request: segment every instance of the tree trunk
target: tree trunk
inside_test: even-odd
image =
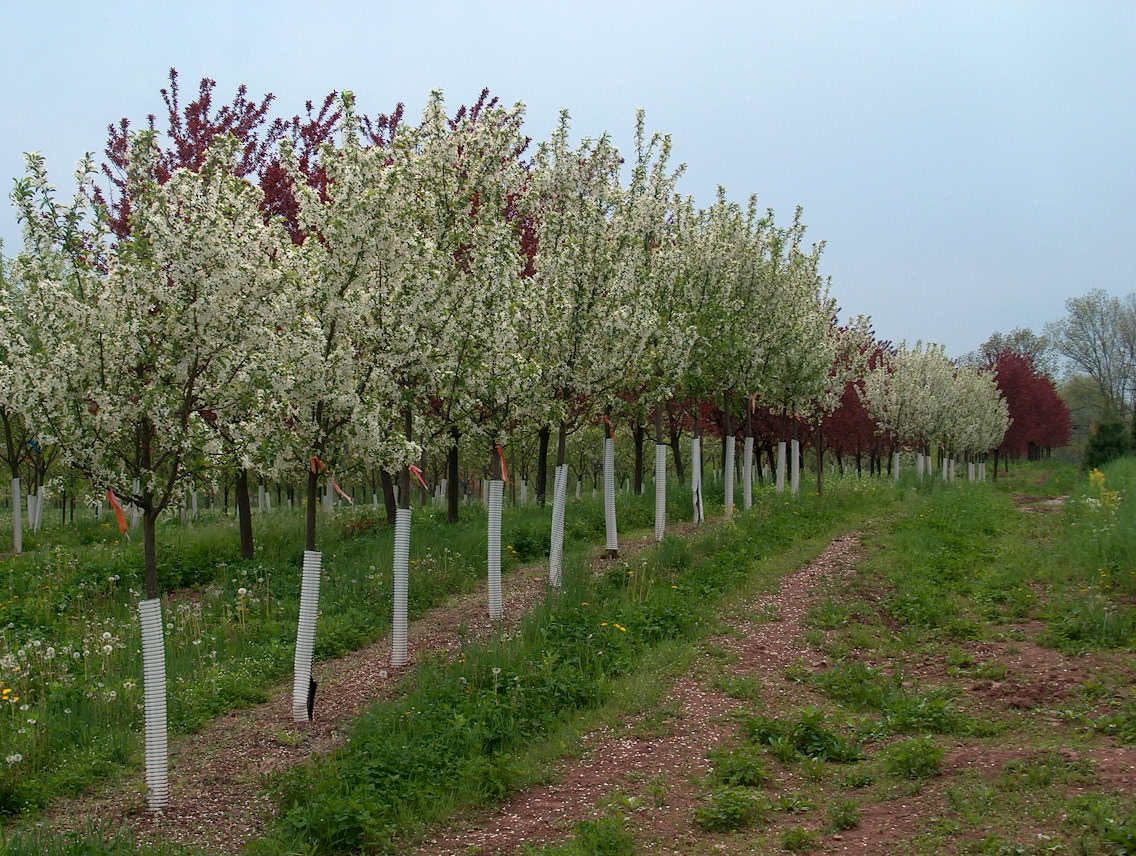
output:
[[[401,468],[399,479],[399,506],[404,509],[409,509],[411,506],[410,502],[411,488],[411,476],[409,467],[405,466]],[[413,438],[413,417],[409,408],[404,409],[404,430],[406,439],[409,440]]]
[[[685,468],[681,453],[681,429],[676,425],[672,424],[669,431],[670,443],[674,457],[676,473],[676,477],[680,483],[685,483]]]
[[[447,452],[447,521],[453,525],[459,521],[461,495],[459,477],[459,445],[460,433],[455,429],[452,433],[452,443]]]
[[[240,551],[242,559],[253,559],[255,555],[255,550],[251,512],[251,504],[249,492],[249,481],[248,470],[242,467],[236,471],[236,502],[238,514],[239,528]]]
[[[316,525],[317,507],[320,501],[319,492],[319,474],[314,463],[309,467],[306,504],[306,531],[305,550],[316,552]]]
[[[634,495],[639,496],[643,494],[644,472],[644,445],[646,434],[645,427],[636,421],[632,428],[634,447],[634,462],[633,485]]]
[[[544,507],[546,503],[548,464],[548,455],[551,432],[550,426],[544,425],[538,431],[538,450],[537,467],[535,483],[536,502],[539,507]]]
[[[396,525],[397,513],[397,506],[394,489],[394,480],[392,474],[388,471],[384,469],[379,471],[379,477],[384,506],[388,522],[392,526]]]
[[[153,508],[152,497],[147,489],[144,500],[143,527],[143,545],[146,597],[151,600],[160,597],[157,567],[156,548],[156,533],[157,511]]]
[[[817,493],[819,497],[823,492],[823,446],[822,425],[818,423],[815,435],[816,439]]]

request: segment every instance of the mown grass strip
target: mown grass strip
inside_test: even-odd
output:
[[[641,667],[649,651],[676,641],[693,639],[717,627],[716,609],[748,582],[763,559],[794,550],[802,539],[832,534],[852,517],[892,507],[894,492],[846,489],[821,498],[769,499],[756,514],[687,539],[669,538],[654,553],[618,565],[596,578],[579,563],[571,569],[565,590],[530,617],[519,633],[484,646],[470,647],[456,663],[426,665],[418,670],[400,701],[379,705],[355,724],[348,748],[285,776],[278,786],[283,812],[278,834],[252,848],[258,854],[352,851],[401,852],[412,837],[460,807],[490,803],[501,798],[523,781],[521,759],[532,744],[540,743],[571,717],[605,705]]]

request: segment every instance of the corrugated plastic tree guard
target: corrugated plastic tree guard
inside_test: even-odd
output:
[[[724,469],[724,511],[727,516],[732,516],[735,505],[734,489],[735,471],[735,444],[732,436],[726,439]]]
[[[800,486],[800,447],[798,439],[792,439],[790,445],[790,476],[791,494],[794,496],[798,495]]]
[[[294,665],[294,683],[292,705],[293,719],[297,722],[308,722],[308,700],[311,682],[315,631],[317,622],[322,552],[305,550],[304,554],[300,606]]]
[[[655,459],[655,541],[662,541],[665,536],[666,526],[666,487],[667,465],[667,445],[657,443]]]
[[[488,497],[488,595],[490,618],[495,621],[503,619],[503,603],[501,573],[501,529],[504,487],[504,481],[499,479],[489,480]]]
[[[141,601],[139,605],[142,645],[145,736],[145,771],[148,794],[148,808],[153,811],[160,811],[166,807],[168,800],[168,758],[166,680],[163,629],[160,598]]]
[[[14,552],[18,554],[22,552],[22,520],[20,478],[13,478],[11,482],[12,502],[13,534],[13,546]]]
[[[693,437],[691,445],[692,454],[691,465],[691,484],[694,522],[701,523],[704,519],[704,511],[702,489],[702,468],[701,441],[700,437]]]
[[[618,535],[616,518],[614,457],[614,440],[610,437],[605,437],[603,448],[603,474],[606,544],[607,551],[612,554],[618,551]]]
[[[786,472],[786,445],[785,441],[779,441],[777,446],[776,477],[776,492],[781,495],[785,490]]]
[[[549,566],[549,583],[554,587],[560,587],[562,583],[564,533],[564,526],[568,472],[568,464],[559,464],[555,469],[554,476],[552,521]]]
[[[749,511],[752,506],[754,437],[748,436],[744,440],[743,457],[743,510]]]
[[[893,453],[893,477],[895,481],[898,481],[900,477],[900,452],[897,451]]]
[[[409,555],[412,511],[408,508],[398,508],[396,512],[393,557],[392,647],[391,652],[391,666],[397,668],[405,666],[408,661],[408,599]]]

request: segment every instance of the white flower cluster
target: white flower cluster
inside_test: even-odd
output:
[[[901,445],[923,451],[939,446],[951,454],[982,453],[999,445],[1009,426],[1008,406],[996,384],[993,374],[970,366],[956,367],[940,345],[919,343],[909,349],[904,342],[890,358],[865,376],[864,400],[884,432],[892,435]]]

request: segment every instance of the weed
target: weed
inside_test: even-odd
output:
[[[1095,764],[1091,759],[1083,759],[1055,751],[1042,751],[1034,754],[1027,758],[1013,760],[1006,763],[998,780],[998,787],[1004,791],[1016,791],[1031,793],[1059,784],[1088,784],[1097,781],[1097,772]]]
[[[661,808],[669,804],[669,787],[664,775],[660,774],[650,780],[647,784],[646,791],[651,800],[652,804],[657,808]]]
[[[730,786],[758,787],[767,784],[771,779],[762,756],[749,747],[743,747],[736,749],[711,753],[709,760],[713,763],[712,780],[715,784]]]
[[[752,718],[742,725],[751,740],[759,744],[769,745],[782,761],[790,748],[794,756],[799,755],[817,760],[849,763],[861,760],[864,755],[855,742],[827,727],[827,717],[823,710],[807,708],[799,712],[796,720],[784,720],[761,716]]]
[[[727,832],[747,828],[764,821],[768,807],[766,801],[759,795],[742,787],[725,787],[713,791],[705,796],[703,803],[694,811],[694,821],[697,826],[708,832]]]
[[[790,792],[778,796],[775,800],[773,806],[776,810],[788,813],[802,813],[815,810],[817,806],[810,798],[805,795],[798,793]]]
[[[870,787],[874,784],[874,778],[871,773],[864,771],[852,771],[845,776],[842,780],[843,787],[851,789],[862,789]]]
[[[780,835],[780,845],[783,850],[790,852],[806,852],[817,848],[820,844],[820,832],[813,830],[809,830],[802,827],[790,827]]]
[[[809,611],[806,619],[813,627],[824,630],[838,629],[850,621],[851,609],[847,603],[837,598],[827,597],[817,602]]]
[[[908,739],[891,747],[885,754],[885,766],[889,773],[895,777],[910,780],[921,780],[935,777],[941,773],[944,750],[930,737]]]
[[[957,713],[947,692],[942,690],[924,691],[908,683],[899,671],[889,676],[858,661],[840,663],[830,671],[816,675],[814,679],[818,686],[826,695],[860,710],[871,710],[881,714],[883,731],[894,733],[955,733],[967,730],[969,722]]]
[[[841,799],[829,806],[827,815],[829,828],[835,832],[839,832],[853,829],[859,826],[861,815],[859,804],[855,800]]]
[[[577,824],[576,829],[577,847],[582,856],[635,856],[634,840],[626,827],[626,822],[622,816],[611,815],[600,819],[583,821]]]
[[[762,697],[763,686],[760,679],[748,676],[725,675],[717,676],[713,682],[713,687],[731,698],[746,701],[759,701]]]

